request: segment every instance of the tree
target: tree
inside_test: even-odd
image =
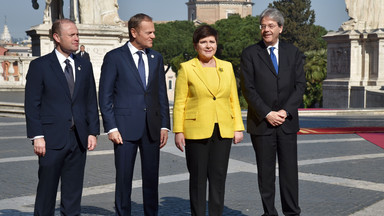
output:
[[[322,85],[323,81],[326,77],[327,73],[327,50],[323,49],[316,51],[309,51],[305,53],[306,59],[306,63],[304,67],[306,74],[307,86],[303,97],[304,107],[309,108],[318,105],[318,107],[322,107]]]
[[[281,0],[279,1],[273,1],[273,5],[269,3],[269,7],[273,7],[277,9],[282,12],[285,18],[285,22],[283,27],[283,31],[280,37],[281,40],[286,42],[291,43],[298,47],[303,52],[313,50],[317,50],[326,48],[326,43],[322,40],[318,40],[322,36],[326,34],[326,30],[322,27],[316,26],[314,25],[315,19],[315,14],[314,10],[311,10],[311,0]]]
[[[159,52],[163,55],[164,61],[164,65],[168,66],[166,72],[170,68],[177,73],[180,63],[183,62],[196,55],[192,43],[192,36],[195,29],[196,28],[193,22],[187,21],[175,21],[165,23],[155,24],[155,31],[156,38],[153,47],[153,49]]]
[[[216,56],[221,59],[231,62],[234,68],[235,74],[238,74],[240,70],[240,60],[241,54],[243,49],[252,44],[256,43],[260,38],[260,31],[258,27],[259,23],[258,17],[248,16],[242,19],[238,14],[230,16],[228,19],[223,19],[216,22],[213,26],[218,32],[219,37],[218,42],[218,50]]]

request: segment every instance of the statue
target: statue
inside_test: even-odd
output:
[[[38,5],[37,0],[32,0],[32,6],[36,11],[39,7],[39,3]]]
[[[80,23],[85,24],[91,24],[114,25],[122,25],[123,21],[119,18],[118,11],[118,5],[117,0],[96,0],[92,1],[84,0],[79,0],[79,5]]]
[[[118,11],[118,5],[117,0],[70,0],[70,19],[74,20],[76,23],[85,24],[118,25],[123,26],[123,21],[119,18]],[[63,9],[64,0],[45,0],[46,4],[44,12],[43,24],[50,24],[57,19],[64,18]],[[32,0],[32,7],[37,10],[39,7],[37,0]]]
[[[43,23],[45,24],[49,24],[54,22],[55,20],[59,19],[64,18],[63,11],[63,0],[45,0],[46,4],[44,11]],[[38,5],[37,0],[32,0],[32,6],[36,11],[39,7],[39,3]]]
[[[382,28],[384,27],[384,1],[380,0],[345,0],[346,6],[346,10],[350,17],[350,21],[344,22],[340,28],[342,30],[357,30],[361,31],[366,30]]]

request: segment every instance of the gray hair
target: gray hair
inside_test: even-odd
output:
[[[260,22],[262,21],[264,17],[268,17],[277,22],[280,27],[284,25],[284,19],[283,15],[278,9],[274,8],[266,8],[260,15]]]

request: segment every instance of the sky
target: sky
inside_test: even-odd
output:
[[[3,33],[6,16],[6,22],[11,35],[15,38],[23,38],[27,36],[25,32],[33,26],[41,24],[43,20],[43,12],[45,5],[45,0],[38,0],[40,7],[37,11],[32,8],[31,0],[0,0],[2,6],[0,8],[0,33]],[[187,20],[187,7],[186,3],[189,0],[118,0],[119,8],[119,15],[122,20],[129,20],[130,17],[138,13],[145,13],[151,16],[156,21],[164,21]],[[311,0],[311,7],[315,12],[315,24],[325,27],[328,30],[338,30],[342,23],[348,20],[349,16],[345,10],[345,0]],[[273,0],[252,0],[254,4],[253,9],[253,16],[259,15]],[[64,0],[64,14],[68,14],[69,8],[69,0]]]

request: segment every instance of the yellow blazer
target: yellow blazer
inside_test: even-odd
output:
[[[220,130],[221,137],[226,138],[234,138],[234,131],[240,131],[244,130],[237,90],[236,81],[231,63],[226,61],[221,60],[214,57],[216,62],[216,66],[219,76],[219,87],[216,94],[208,87],[206,75],[203,71],[202,65],[197,58],[182,63],[177,75],[175,92],[175,96],[173,114],[173,133],[183,132],[186,139],[203,139],[211,137],[214,129],[216,114]]]

